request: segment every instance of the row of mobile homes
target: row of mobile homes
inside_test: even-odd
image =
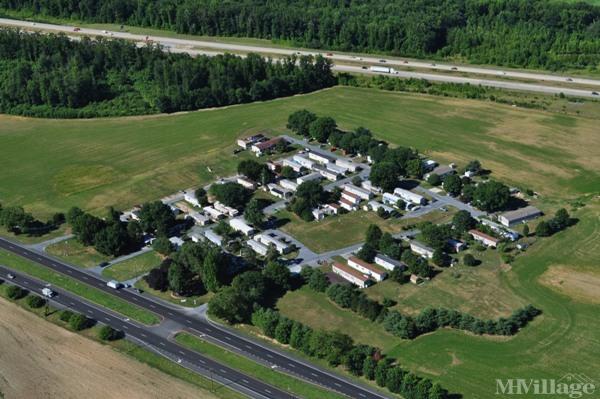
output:
[[[296,183],[300,185],[301,184],[309,181],[318,180],[322,180],[323,176],[318,172],[314,172],[303,176],[301,176],[296,179]]]
[[[240,213],[237,209],[227,206],[223,204],[218,201],[216,201],[213,205],[214,208],[218,211],[231,217],[235,217]]]
[[[302,155],[298,154],[297,154],[292,157],[293,161],[305,168],[310,169],[312,169],[316,163],[316,161],[312,160],[309,159]]]
[[[394,212],[395,210],[394,208],[374,200],[372,200],[368,202],[368,203],[364,208],[366,211],[371,210],[377,212],[381,207],[387,214]]]
[[[352,184],[347,184],[343,187],[344,191],[345,191],[357,196],[363,200],[370,200],[374,196],[372,192],[366,189],[358,187]]]
[[[348,171],[354,173],[358,171],[361,168],[360,165],[349,160],[342,158],[338,158],[335,160],[335,164],[344,168]]]
[[[283,179],[278,182],[278,184],[283,188],[292,191],[296,191],[299,185],[295,182],[287,179]]]
[[[308,157],[313,160],[317,162],[322,164],[326,164],[331,162],[334,163],[336,159],[337,158],[333,156],[323,152],[312,150],[308,152]]]
[[[294,247],[291,243],[288,242],[285,238],[278,235],[274,233],[262,233],[255,236],[254,239],[259,242],[265,245],[274,247],[278,253],[282,254],[286,254],[292,251]]]
[[[289,167],[293,170],[298,173],[299,172],[302,170],[303,166],[292,159],[287,158],[282,161],[282,164],[285,168],[285,166]]]
[[[357,286],[361,288],[365,288],[371,285],[372,281],[367,276],[356,270],[347,265],[343,264],[339,262],[334,262],[332,266],[332,271],[346,280]]]
[[[383,281],[387,277],[387,273],[382,267],[366,262],[359,258],[352,255],[348,260],[348,265],[353,268],[372,278],[376,281]]]

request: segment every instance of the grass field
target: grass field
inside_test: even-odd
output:
[[[70,228],[65,224],[63,224],[57,229],[42,235],[38,236],[22,234],[17,235],[4,229],[0,227],[0,237],[6,238],[10,240],[17,241],[24,244],[36,244],[62,236],[66,235],[70,232]]]
[[[3,250],[0,250],[0,263],[8,267],[44,281],[71,292],[89,301],[110,309],[137,321],[148,325],[157,324],[160,320],[156,314],[142,309],[125,301],[68,277],[41,266]]]
[[[465,162],[477,155],[485,167],[493,170],[493,175],[510,183],[532,188],[540,193],[563,197],[576,197],[593,191],[600,183],[600,159],[597,155],[600,144],[596,120],[522,109],[471,100],[462,100],[343,87],[339,87],[307,95],[259,103],[173,115],[87,120],[47,120],[0,116],[0,144],[5,172],[0,175],[0,203],[21,204],[41,217],[76,205],[100,213],[109,205],[124,208],[232,173],[239,159],[249,155],[231,156],[235,137],[267,129],[276,132],[284,132],[287,116],[293,111],[304,108],[333,116],[343,129],[368,126],[381,138],[399,145],[411,145],[441,161]]]
[[[188,333],[183,332],[175,335],[175,340],[180,344],[199,353],[203,354],[215,360],[223,363],[259,380],[278,388],[291,393],[298,397],[309,399],[340,399],[344,396],[329,391],[306,382],[297,379],[286,374],[275,371],[265,366],[258,365],[253,361],[204,341]]]
[[[163,292],[156,290],[150,288],[147,283],[144,279],[140,279],[135,283],[135,287],[140,289],[150,294],[166,301],[168,301],[181,306],[190,307],[194,307],[199,306],[209,301],[213,294],[209,292],[203,295],[199,295],[182,298],[172,296],[172,291],[167,291]]]
[[[437,223],[445,221],[451,218],[452,212],[433,211],[419,218],[399,219],[392,218],[383,219],[374,212],[367,212],[361,210],[340,215],[328,217],[321,221],[305,222],[296,215],[287,211],[282,211],[277,214],[277,218],[290,220],[281,229],[296,238],[313,251],[321,253],[349,246],[364,241],[366,230],[370,224],[378,224],[383,231],[393,233],[401,232],[403,227],[408,225],[426,221]]]
[[[46,252],[73,265],[89,268],[96,266],[102,262],[108,261],[112,258],[101,254],[92,247],[87,247],[76,241],[77,240],[73,238],[50,245],[46,248]]]
[[[159,266],[162,259],[155,251],[149,251],[142,254],[107,267],[102,271],[102,275],[107,278],[114,279],[118,281],[125,281],[148,272],[153,268]]]

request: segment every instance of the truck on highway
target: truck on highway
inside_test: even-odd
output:
[[[112,280],[107,282],[107,286],[114,289],[118,289],[122,287],[122,284],[119,282],[115,280]]]
[[[41,290],[42,293],[45,297],[52,298],[55,294],[56,293],[49,288],[46,287]]]
[[[372,66],[368,69],[373,72],[384,73],[396,73],[396,72],[393,68],[380,66]]]

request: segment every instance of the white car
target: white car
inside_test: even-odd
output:
[[[7,276],[8,279],[15,279],[15,275],[14,275],[10,273],[8,273]]]

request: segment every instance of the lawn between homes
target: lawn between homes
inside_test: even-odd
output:
[[[0,250],[0,262],[8,267],[44,281],[73,293],[89,301],[112,310],[144,324],[151,325],[159,323],[160,319],[156,314],[142,309],[104,292],[44,267],[17,256],[4,250]]]
[[[110,205],[123,209],[173,193],[183,188],[200,185],[234,173],[239,161],[249,154],[231,155],[237,137],[259,131],[284,132],[289,113],[304,108],[334,117],[343,130],[366,125],[377,137],[396,145],[411,146],[441,162],[465,163],[475,157],[500,180],[562,198],[573,198],[593,191],[600,183],[600,160],[595,149],[600,148],[600,138],[596,133],[596,120],[501,105],[474,100],[466,100],[345,87],[338,87],[316,93],[271,101],[172,115],[84,120],[47,120],[0,116],[0,146],[3,150],[3,166],[11,172],[0,175],[0,196],[7,205],[18,204],[40,217],[77,206],[89,211],[102,212]]]
[[[142,275],[148,272],[153,268],[159,266],[162,260],[161,256],[154,251],[152,250],[114,264],[107,267],[102,271],[102,275],[107,278],[119,281],[125,281]]]

